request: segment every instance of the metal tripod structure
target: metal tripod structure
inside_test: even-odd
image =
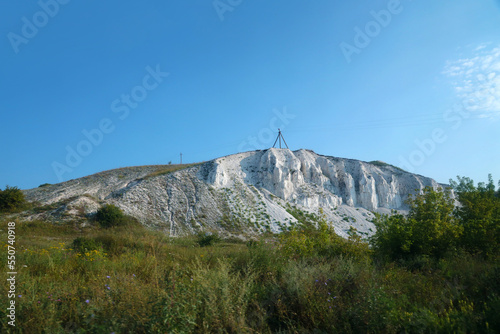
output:
[[[280,129],[278,129],[279,132],[277,137],[273,145],[273,149],[275,146],[277,141],[278,142],[279,140],[279,146],[280,150],[282,148],[281,145],[281,141],[282,139],[287,149],[289,149],[283,136]]]

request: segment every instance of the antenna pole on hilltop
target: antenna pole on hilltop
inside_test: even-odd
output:
[[[180,153],[180,164],[182,164],[182,153]]]
[[[275,146],[277,141],[278,142],[279,140],[279,146],[280,150],[282,148],[281,145],[281,140],[283,140],[283,142],[285,145],[287,149],[289,149],[283,136],[280,129],[278,129],[278,135],[273,145],[273,149]]]

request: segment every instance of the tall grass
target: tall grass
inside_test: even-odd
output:
[[[17,241],[16,328],[8,326],[5,311],[9,299],[0,297],[0,331],[8,333],[307,333],[416,333],[421,332],[468,333],[500,333],[500,269],[498,258],[486,259],[466,254],[452,254],[438,261],[422,261],[418,266],[373,260],[369,248],[359,239],[338,239],[327,230],[291,231],[278,236],[268,235],[257,241],[245,243],[223,240],[201,248],[196,237],[173,239],[138,226],[103,229],[96,227],[81,228],[77,225],[59,225],[42,222],[16,223]],[[0,249],[6,249],[7,233],[6,221],[0,224]],[[0,296],[7,296],[7,284],[0,284]],[[6,266],[6,255],[1,257],[1,265]]]

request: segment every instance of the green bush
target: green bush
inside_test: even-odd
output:
[[[200,247],[202,247],[211,246],[220,241],[220,238],[217,234],[213,233],[201,233],[197,235],[197,242]]]
[[[123,214],[120,208],[116,206],[111,204],[107,204],[98,210],[95,217],[96,221],[100,224],[101,227],[108,228],[125,225],[130,222],[130,218]]]
[[[26,201],[23,193],[19,188],[15,187],[6,186],[5,190],[0,190],[0,212],[12,212],[21,209],[26,205]]]

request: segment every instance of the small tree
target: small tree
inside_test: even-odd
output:
[[[471,253],[481,253],[486,256],[491,255],[500,251],[500,199],[498,195],[500,190],[495,191],[495,186],[491,175],[489,175],[489,183],[479,183],[476,188],[472,179],[465,177],[457,177],[458,181],[449,180],[455,191],[460,204],[455,211],[458,221],[464,232],[460,241],[462,246]]]
[[[437,191],[430,187],[426,187],[422,195],[418,195],[408,201],[410,205],[410,211],[407,218],[412,222],[412,253],[419,254],[424,254],[437,257],[443,256],[445,252],[457,245],[458,238],[460,234],[460,229],[453,215],[454,206],[454,202],[449,189],[445,190],[441,189]]]
[[[26,202],[24,194],[21,190],[15,187],[6,186],[6,189],[2,191],[0,188],[0,212],[11,212],[22,208],[25,206]]]
[[[400,215],[388,216],[377,216],[374,222],[378,230],[370,241],[379,253],[392,259],[407,258],[424,255],[438,258],[442,256],[448,251],[454,248],[457,244],[460,233],[460,229],[453,215],[454,203],[449,190],[440,189],[437,191],[430,187],[426,187],[422,194],[409,198],[407,202],[411,208],[407,216]]]

